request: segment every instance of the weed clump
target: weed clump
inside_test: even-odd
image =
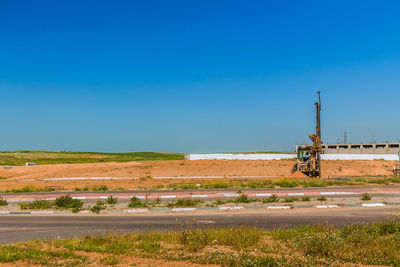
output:
[[[327,198],[324,196],[319,197],[317,200],[320,201],[327,201]]]
[[[110,195],[110,196],[107,197],[106,202],[111,205],[113,205],[117,204],[118,200],[119,199],[115,197]]]
[[[366,193],[363,193],[362,196],[361,200],[366,201],[372,200],[370,199],[372,198],[370,194]]]
[[[304,196],[301,198],[301,201],[307,202],[312,200],[311,199],[309,196]]]
[[[96,204],[97,205],[92,206],[90,209],[91,212],[99,214],[101,210],[105,209],[104,202],[99,200],[98,200]]]

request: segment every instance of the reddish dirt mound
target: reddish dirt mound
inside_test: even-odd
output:
[[[290,178],[305,179],[309,178],[309,177],[300,171],[297,171],[293,173],[288,177]]]

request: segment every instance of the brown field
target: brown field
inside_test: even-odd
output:
[[[172,183],[197,183],[210,182],[214,179],[153,179],[153,177],[227,176],[264,176],[264,178],[236,178],[224,178],[223,181],[236,180],[258,180],[267,179],[272,180],[290,176],[294,161],[286,160],[258,161],[236,160],[210,160],[190,161],[179,160],[175,161],[155,161],[119,163],[115,162],[103,163],[65,164],[26,166],[18,166],[12,169],[0,169],[0,177],[4,178],[0,182],[0,191],[15,188],[21,188],[27,185],[33,185],[39,187],[59,187],[65,189],[72,189],[79,187],[102,185],[107,185],[109,189],[122,188],[126,189],[149,188],[159,185],[167,186]],[[386,176],[391,175],[391,169],[395,162],[378,160],[376,161],[322,161],[322,168],[324,178],[343,177]],[[119,180],[64,181],[25,181],[30,179],[53,178],[63,178],[65,177],[109,177],[132,178],[137,179]]]

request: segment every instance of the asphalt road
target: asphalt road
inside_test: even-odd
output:
[[[11,243],[39,238],[40,239],[52,239],[79,236],[90,234],[104,234],[108,232],[127,233],[125,232],[155,230],[164,231],[172,229],[179,229],[188,225],[199,227],[221,227],[242,225],[258,226],[267,229],[283,227],[293,227],[306,224],[317,224],[326,223],[339,226],[349,223],[364,223],[380,221],[400,215],[400,207],[383,208],[357,208],[335,209],[307,209],[282,211],[242,212],[217,213],[211,214],[207,213],[185,214],[120,215],[0,215],[0,243]]]

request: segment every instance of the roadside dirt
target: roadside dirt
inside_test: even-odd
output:
[[[0,169],[0,177],[8,178],[0,181],[0,190],[15,188],[21,188],[27,185],[33,185],[39,187],[59,187],[65,189],[81,188],[86,186],[107,185],[109,189],[122,188],[126,189],[147,188],[174,183],[197,183],[210,182],[214,180],[268,180],[280,179],[286,177],[290,178],[294,161],[284,160],[258,161],[236,160],[213,160],[183,161],[158,161],[115,163],[62,164],[54,165],[20,166],[10,169]],[[329,178],[336,177],[381,176],[391,176],[391,169],[395,163],[391,161],[322,161],[323,177]],[[125,180],[81,180],[75,181],[71,180],[57,181],[28,181],[33,179],[54,178],[65,178],[67,177],[106,177],[133,178]],[[209,178],[199,179],[177,179],[177,177],[192,177],[194,176],[204,176],[208,177],[219,176],[223,177],[230,176],[237,176],[232,178],[214,179]],[[168,179],[153,179],[156,177],[172,177]]]

